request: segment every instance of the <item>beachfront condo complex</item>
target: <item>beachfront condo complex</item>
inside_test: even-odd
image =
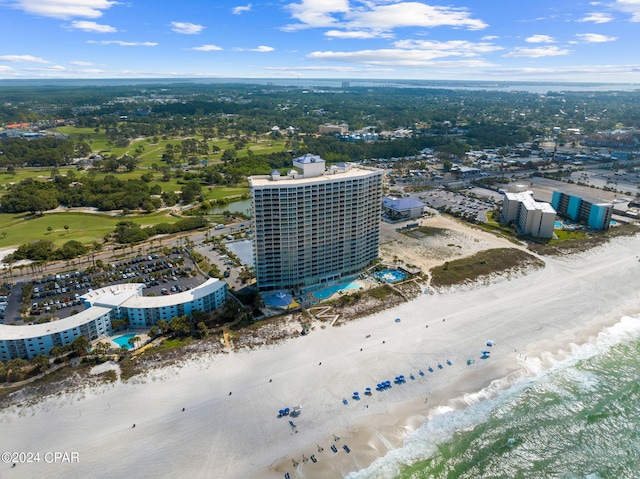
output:
[[[284,176],[277,170],[268,175],[250,177],[253,212],[254,261],[257,283],[260,291],[279,290],[292,290],[331,281],[360,272],[371,264],[378,256],[382,191],[382,171],[346,163],[325,168],[325,161],[316,155],[307,154],[293,160],[294,169]]]

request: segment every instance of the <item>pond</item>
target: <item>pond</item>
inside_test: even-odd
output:
[[[250,217],[252,212],[251,199],[244,200],[240,200],[229,203],[225,205],[217,205],[209,210],[208,214],[221,214],[225,212],[223,211],[228,211],[232,213],[241,213]]]

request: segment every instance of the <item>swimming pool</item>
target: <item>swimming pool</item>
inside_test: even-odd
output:
[[[348,283],[342,283],[333,285],[322,289],[312,293],[312,296],[318,299],[326,299],[336,293],[340,291],[344,291],[363,288],[365,286],[359,281],[352,281]]]
[[[390,283],[401,281],[407,278],[407,274],[401,271],[394,269],[387,269],[374,273],[375,277],[385,282]]]
[[[129,339],[130,339],[136,336],[136,334],[128,334],[113,338],[110,340],[114,342],[120,346],[120,347],[125,346],[129,349],[132,349],[132,346],[128,343]]]
[[[554,229],[561,229],[564,225],[563,223],[559,221],[555,221],[554,224]]]

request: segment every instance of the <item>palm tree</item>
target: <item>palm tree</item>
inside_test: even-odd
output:
[[[72,343],[72,349],[77,352],[79,356],[86,354],[87,350],[90,345],[89,342],[86,337],[82,336],[78,336]]]

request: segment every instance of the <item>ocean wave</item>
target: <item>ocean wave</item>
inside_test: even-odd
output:
[[[592,341],[581,344],[569,343],[566,350],[554,353],[546,352],[537,357],[518,356],[520,371],[496,380],[481,390],[466,394],[453,400],[446,406],[435,408],[428,421],[406,437],[402,447],[390,451],[366,468],[346,475],[347,479],[391,479],[399,476],[404,467],[437,456],[440,446],[451,441],[457,433],[470,431],[480,424],[485,423],[497,412],[500,417],[500,408],[512,409],[524,391],[533,389],[538,394],[551,394],[563,400],[564,407],[577,410],[581,407],[580,394],[589,394],[597,390],[600,384],[600,377],[591,371],[575,367],[579,363],[600,355],[604,356],[613,348],[623,343],[637,341],[640,337],[640,318],[624,316],[615,324],[599,332]],[[561,383],[571,383],[573,388],[564,388]],[[549,416],[553,417],[553,408],[549,408]],[[582,477],[599,477],[595,474]]]

